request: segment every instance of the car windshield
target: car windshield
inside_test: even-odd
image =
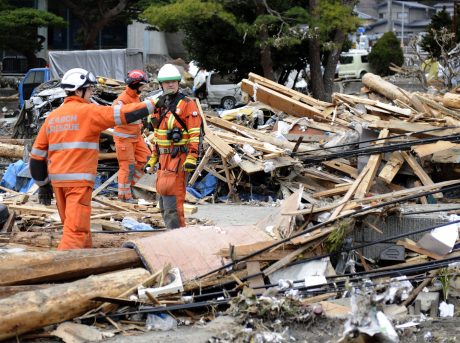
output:
[[[340,55],[340,64],[352,64],[353,62],[353,56],[346,56],[342,55],[341,57]]]

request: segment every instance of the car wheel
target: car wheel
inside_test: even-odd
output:
[[[236,105],[236,99],[233,97],[224,97],[221,101],[221,106],[223,109],[228,110],[233,109]]]
[[[362,77],[368,72],[366,71],[362,71],[360,74],[360,79],[362,79]]]

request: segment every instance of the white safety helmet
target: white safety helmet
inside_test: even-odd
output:
[[[174,65],[170,64],[165,64],[159,70],[157,78],[160,83],[167,81],[180,81],[181,79],[181,75],[179,71]]]
[[[62,78],[61,83],[61,87],[66,91],[75,91],[80,88],[85,88],[97,83],[96,79],[93,73],[81,68],[74,68],[67,71]]]

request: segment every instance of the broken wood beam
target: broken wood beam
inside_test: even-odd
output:
[[[383,179],[387,184],[390,184],[401,168],[404,163],[404,160],[400,152],[396,151],[394,151],[391,155],[385,166],[384,166],[379,175],[379,178]]]
[[[69,280],[121,269],[141,266],[142,263],[135,251],[131,249],[117,248],[111,249],[85,249],[62,251],[28,252],[0,255],[0,286],[19,285]]]
[[[258,101],[260,101],[276,109],[298,117],[306,117],[322,122],[330,122],[331,118],[320,110],[314,107],[276,91],[256,82],[253,82],[247,79],[243,79],[241,85],[241,89]],[[343,125],[347,125],[345,121],[341,120],[338,122]]]
[[[369,157],[369,159],[367,164],[368,174],[363,178],[361,183],[356,190],[354,197],[358,199],[365,198],[370,189],[377,174],[382,158],[382,154],[374,154]],[[379,142],[378,144],[374,144],[375,146],[384,144],[386,141],[381,139],[387,138],[389,134],[389,129],[383,129],[378,136]]]
[[[413,156],[409,153],[405,152],[401,152],[402,156],[409,165],[420,180],[421,181],[423,185],[433,185],[434,183],[429,176],[416,160],[414,156]],[[433,194],[433,197],[437,198],[441,198],[443,197],[442,193],[435,193],[437,194]]]
[[[45,289],[19,293],[10,297],[0,300],[0,340],[11,338],[42,327],[72,319],[99,305],[90,299],[97,297],[114,297],[145,280],[149,273],[144,269],[138,268],[93,276],[70,283],[53,286]]]
[[[92,193],[92,198],[94,198],[96,196],[103,190],[113,181],[118,177],[118,172],[117,172],[110,177],[102,184],[95,190]]]

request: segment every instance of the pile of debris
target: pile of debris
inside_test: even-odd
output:
[[[3,204],[8,206],[9,216],[0,232],[6,247],[0,257],[0,311],[3,319],[0,325],[0,339],[10,338],[53,324],[74,319],[79,323],[66,323],[48,329],[48,334],[60,336],[75,330],[94,336],[154,329],[169,329],[204,318],[209,321],[217,312],[205,312],[211,308],[226,310],[245,327],[241,332],[213,337],[215,342],[239,341],[290,341],[288,327],[296,323],[310,324],[322,316],[345,319],[341,342],[356,338],[397,342],[400,336],[419,326],[425,317],[453,317],[459,294],[458,274],[460,255],[458,249],[459,209],[456,199],[460,185],[458,176],[460,95],[454,92],[438,95],[407,92],[372,74],[365,74],[362,97],[334,93],[332,103],[322,102],[251,73],[240,86],[254,101],[245,107],[215,115],[201,113],[204,120],[204,153],[196,171],[188,181],[193,190],[188,199],[198,202],[216,191],[216,182],[229,199],[237,200],[248,189],[263,192],[277,187],[277,196],[284,199],[271,215],[256,225],[227,226],[191,225],[185,230],[161,230],[162,222],[153,201],[142,205],[123,204],[98,194],[117,178],[115,173],[92,193],[95,204],[92,219],[95,247],[111,248],[64,252],[48,251],[59,239],[60,223],[55,209],[36,205],[33,196],[4,188]],[[153,230],[124,232],[127,217],[139,224],[150,224]],[[153,179],[140,184],[142,191],[155,192]],[[211,176],[215,179],[214,187],[203,181]],[[123,232],[114,236],[102,230]]]

